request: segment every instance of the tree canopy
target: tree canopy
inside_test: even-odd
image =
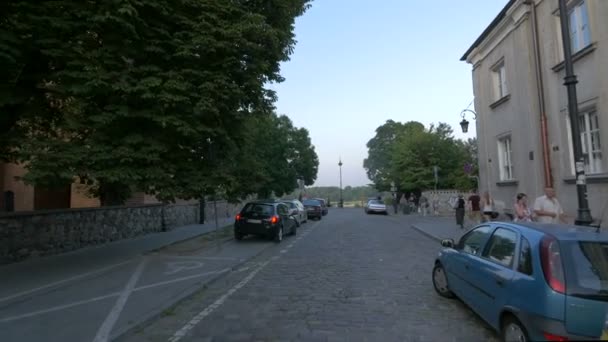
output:
[[[364,166],[370,179],[378,190],[389,191],[391,182],[395,182],[399,192],[406,192],[430,189],[435,187],[434,166],[439,167],[437,188],[449,188],[468,189],[474,187],[475,183],[464,170],[465,164],[477,165],[475,140],[470,140],[466,142],[454,138],[452,128],[443,122],[426,128],[421,123],[413,121],[401,123],[390,120],[376,129],[376,134],[368,143],[368,156],[364,161]]]
[[[288,117],[275,114],[276,93],[266,87],[269,83],[281,82],[280,63],[288,60],[295,47],[294,22],[309,6],[309,0],[226,1],[116,0],[102,3],[70,1],[37,2],[14,0],[0,5],[0,58],[2,82],[0,86],[0,160],[24,163],[27,169],[26,183],[44,186],[79,181],[87,183],[104,204],[121,204],[134,190],[152,193],[165,200],[196,198],[205,193],[221,193],[233,198],[253,193],[287,192],[295,188],[296,177],[302,177],[308,185],[315,181],[318,161],[306,129],[294,127]]]

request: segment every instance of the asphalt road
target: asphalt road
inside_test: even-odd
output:
[[[441,298],[434,292],[431,281],[431,268],[439,247],[437,242],[410,228],[418,216],[397,216],[365,215],[361,209],[334,209],[321,221],[307,224],[300,229],[296,237],[288,237],[279,245],[271,245],[248,261],[246,271],[228,273],[211,283],[197,294],[166,312],[159,318],[133,334],[125,336],[120,340],[137,342],[152,341],[299,341],[497,341],[496,336],[478,317],[458,301]],[[235,242],[237,250],[248,245],[247,241],[240,243]]]

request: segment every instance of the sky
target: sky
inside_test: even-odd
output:
[[[278,94],[277,113],[288,115],[297,127],[307,127],[319,158],[319,172],[314,186],[339,186],[339,161],[341,157],[343,186],[359,186],[371,183],[363,167],[363,161],[367,156],[366,144],[375,134],[375,129],[390,119],[401,122],[418,121],[428,127],[431,123],[444,122],[451,125],[457,138],[475,138],[474,118],[469,114],[466,119],[471,122],[468,134],[463,134],[459,125],[461,111],[473,101],[471,65],[460,61],[461,57],[506,4],[508,0],[437,0],[431,1],[409,0],[314,0],[310,9],[296,20],[295,34],[298,42],[291,60],[282,64],[281,73],[287,80],[271,87]]]

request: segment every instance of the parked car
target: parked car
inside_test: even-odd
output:
[[[321,198],[315,198],[313,199],[319,201],[322,205],[322,215],[324,216],[328,214],[328,208],[326,204],[326,200]]]
[[[307,212],[304,206],[300,201],[296,199],[297,200],[285,200],[283,203],[287,204],[289,206],[290,214],[295,216],[297,223],[298,227],[299,226],[303,223],[307,222],[308,218]]]
[[[368,214],[375,213],[381,213],[388,216],[388,212],[386,204],[380,200],[375,199],[371,199],[366,203],[364,207],[364,211]]]
[[[243,208],[240,213],[236,215],[234,226],[234,235],[236,240],[242,240],[245,236],[250,234],[272,238],[276,242],[281,242],[285,233],[293,235],[297,234],[297,221],[295,217],[289,213],[289,208],[285,203],[270,201],[257,201],[247,203]]]
[[[556,341],[608,339],[608,233],[598,233],[595,228],[567,225],[553,225],[530,223],[514,223],[490,222],[471,229],[455,244],[452,239],[442,240],[444,249],[440,251],[432,272],[434,288],[443,297],[458,297],[500,333],[504,341],[524,341],[545,340]]]
[[[319,220],[321,220],[323,215],[323,204],[319,201],[315,199],[308,199],[303,201],[303,204],[307,212],[307,216],[310,218],[315,218]]]

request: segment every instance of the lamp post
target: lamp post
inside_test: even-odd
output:
[[[341,159],[340,157],[338,165],[339,167],[340,185],[340,200],[339,207],[342,208],[343,208],[343,201],[342,184],[342,168],[343,162],[342,164]]]
[[[469,112],[473,114],[476,121],[477,117],[477,113],[475,111],[468,109],[464,109],[461,113],[462,120],[460,123],[461,128],[463,133],[467,133],[468,132],[469,122],[465,117],[466,112]]]
[[[565,72],[564,83],[567,89],[568,107],[573,145],[573,150],[576,174],[576,179],[578,206],[577,216],[575,219],[575,225],[590,225],[593,221],[588,205],[586,179],[585,176],[585,166],[580,135],[577,95],[576,91],[577,77],[574,73],[571,49],[570,34],[570,25],[567,5],[565,0],[559,0],[559,7],[564,57]]]

